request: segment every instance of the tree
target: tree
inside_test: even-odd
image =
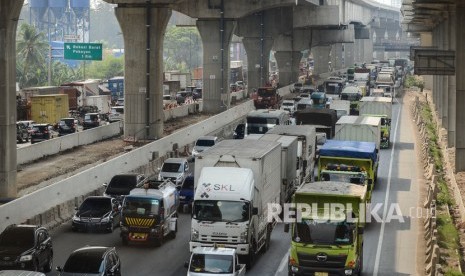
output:
[[[89,64],[87,62],[86,69],[86,78],[107,79],[117,76],[121,76],[124,75],[124,56],[119,57],[115,57],[110,53],[105,53],[102,61],[94,61]],[[81,63],[81,68],[83,65]]]
[[[195,27],[184,27],[168,26],[165,36],[164,43],[164,52],[165,70],[179,70],[186,73],[190,69],[201,66],[202,58],[202,45],[198,31]]]
[[[18,66],[21,70],[21,74],[18,75],[18,80],[21,87],[25,87],[34,85],[38,85],[44,80],[44,76],[46,76],[46,57],[49,47],[45,37],[46,34],[38,32],[36,28],[27,24],[22,24],[19,30],[17,40],[17,58]]]

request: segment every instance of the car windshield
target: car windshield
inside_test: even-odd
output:
[[[181,172],[182,170],[182,168],[181,163],[167,163],[165,162],[162,167],[161,171],[164,172]]]
[[[230,274],[233,272],[233,268],[234,260],[232,255],[224,255],[202,254],[193,254],[191,261],[189,272],[194,272],[200,273],[225,274]]]
[[[9,229],[5,230],[0,236],[0,248],[9,247],[16,247],[28,249],[34,247],[34,232],[35,232],[33,228],[19,227]]]
[[[200,139],[196,141],[196,146],[209,147],[213,146],[215,144],[214,140],[206,139]]]
[[[111,202],[110,198],[89,198],[84,201],[81,205],[79,209],[81,210],[79,211],[89,211],[87,210],[95,211],[104,210],[102,211],[107,211],[111,210]]]
[[[312,219],[302,219],[301,222],[295,224],[292,238],[295,242],[316,244],[333,245],[348,245],[352,243],[353,239],[353,226],[345,221],[314,220]]]
[[[80,252],[76,254],[72,254],[68,259],[65,264],[63,271],[69,273],[82,273],[97,274],[103,270],[104,264],[101,252],[87,251],[85,252]]]
[[[48,126],[34,126],[33,129],[35,131],[48,131]]]
[[[118,113],[123,114],[124,114],[124,108],[111,108],[111,113],[114,114]]]
[[[129,196],[131,197],[126,197],[123,203],[123,209],[122,207],[123,214],[128,215],[158,215],[160,208],[160,201],[156,199],[148,198],[141,198],[135,197]]]
[[[294,102],[283,102],[282,105],[285,106],[294,106]]]
[[[98,116],[96,115],[92,115],[86,114],[84,120],[89,120],[93,121],[98,119]]]
[[[206,200],[195,200],[194,205],[193,218],[203,221],[212,221],[235,222],[243,222],[248,220],[249,216],[249,203],[241,201],[228,201]]]
[[[119,176],[114,176],[111,180],[108,186],[114,188],[118,188],[135,187],[137,183],[137,177],[134,175],[117,175]]]

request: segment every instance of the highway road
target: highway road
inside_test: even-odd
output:
[[[376,213],[381,217],[389,218],[388,212],[402,217],[394,217],[391,221],[373,222],[366,228],[364,240],[364,275],[400,275],[418,275],[416,264],[421,263],[417,259],[417,242],[422,238],[419,231],[419,220],[410,216],[410,208],[419,206],[419,194],[418,179],[421,173],[417,172],[417,161],[414,149],[414,135],[413,124],[409,118],[408,106],[404,106],[400,103],[395,103],[393,107],[393,115],[391,140],[395,143],[388,149],[381,150],[378,182],[373,195],[372,204],[383,203]],[[176,238],[165,242],[161,247],[135,246],[122,246],[118,228],[112,234],[100,233],[73,233],[69,222],[52,231],[54,248],[54,266],[63,265],[67,257],[73,250],[86,245],[94,245],[115,246],[122,260],[122,275],[186,275],[187,271],[183,265],[189,256],[190,214],[180,214],[179,221],[179,230]],[[273,232],[270,250],[265,255],[261,255],[252,269],[246,275],[287,275],[287,254],[290,242],[289,234],[283,232],[283,225],[278,225]],[[58,275],[55,271],[46,275]]]

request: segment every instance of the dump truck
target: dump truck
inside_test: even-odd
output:
[[[351,183],[326,181],[325,182],[305,183],[298,189],[293,197],[292,205],[298,214],[291,224],[291,241],[288,265],[288,275],[361,275],[363,268],[363,239],[366,204],[366,187]],[[336,209],[343,205],[342,210]],[[287,232],[289,227],[286,227]]]
[[[381,133],[380,148],[389,148],[390,144],[390,137],[392,114],[392,107],[391,98],[383,97],[363,97],[360,102],[360,116],[366,116],[377,117],[381,118]]]
[[[148,182],[141,187],[136,188],[130,191],[130,194],[125,197],[122,205],[121,214],[121,230],[120,235],[123,245],[127,245],[129,242],[138,244],[145,243],[152,243],[159,246],[163,243],[166,237],[175,238],[177,230],[177,212],[179,205],[179,195],[175,185],[169,181],[162,183],[155,183],[156,186]]]
[[[316,142],[316,129],[314,126],[302,125],[279,125],[268,131],[267,133],[272,134],[276,134],[288,136],[294,136],[298,138],[297,169],[297,174],[299,177],[299,184],[305,182],[309,182],[313,181],[314,169],[314,161],[316,158],[316,151],[317,147]]]
[[[255,108],[259,109],[262,108],[266,109],[267,108],[271,108],[278,109],[281,97],[278,93],[276,88],[270,87],[259,87],[256,92],[252,94],[252,96],[254,103]]]
[[[225,276],[245,276],[246,270],[245,264],[240,264],[236,249],[220,247],[216,244],[212,247],[198,247],[194,249],[190,257],[189,261],[184,264],[184,265],[188,270],[187,276],[217,275]]]
[[[318,179],[321,180],[323,175],[324,170],[362,172],[366,175],[368,185],[374,185],[377,179],[379,159],[379,154],[375,143],[371,142],[350,141],[332,140],[328,140],[321,148],[319,154],[320,154],[318,162]]]
[[[197,155],[195,162],[194,184],[195,190],[191,224],[191,236],[189,244],[191,253],[196,247],[212,246],[215,242],[223,245],[227,248],[234,248],[249,268],[253,265],[257,254],[261,251],[265,251],[269,248],[271,233],[276,224],[276,220],[268,220],[268,204],[279,204],[281,197],[281,144],[273,141],[242,140],[224,140],[208,150]]]
[[[380,149],[381,139],[381,117],[359,116],[343,116],[337,121],[335,129],[335,134],[334,138],[337,140],[354,141],[375,142],[378,150]]]

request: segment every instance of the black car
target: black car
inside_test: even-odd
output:
[[[51,238],[46,228],[34,225],[18,225],[14,224],[7,227],[0,235],[0,270],[7,270],[16,269],[38,271],[51,272],[53,265],[53,251]]]
[[[28,142],[30,138],[30,135],[28,130],[26,126],[22,123],[16,123],[17,138],[17,142],[21,143],[26,142]]]
[[[113,198],[102,196],[90,196],[85,199],[79,207],[76,207],[76,213],[72,219],[72,230],[75,231],[101,230],[109,232],[113,232],[114,228],[118,226],[120,221],[119,204],[117,200]]]
[[[235,129],[234,131],[233,138],[234,139],[244,139],[245,131],[245,124],[238,124]]]
[[[128,174],[120,174],[113,176],[109,183],[102,184],[106,187],[105,193],[104,191],[104,196],[107,196],[115,198],[121,203],[124,196],[129,195],[130,191],[136,187],[136,186],[140,185],[145,182],[146,178],[144,174],[130,173]]]
[[[32,127],[31,140],[31,144],[51,139],[50,124],[34,124]]]
[[[57,266],[57,271],[59,271],[62,276],[96,275],[103,276],[121,276],[121,261],[114,247],[92,246],[88,246],[76,250],[69,256],[63,268]]]
[[[202,88],[195,88],[193,91],[193,98],[194,100],[201,99],[202,99]]]
[[[176,101],[178,105],[181,105],[185,103],[186,98],[185,93],[178,92],[176,95]]]
[[[84,130],[97,127],[100,126],[100,115],[97,113],[86,113],[83,120],[83,128]]]
[[[58,126],[58,135],[61,136],[72,133],[74,133],[78,130],[77,129],[76,119],[72,118],[63,118],[59,121]]]

